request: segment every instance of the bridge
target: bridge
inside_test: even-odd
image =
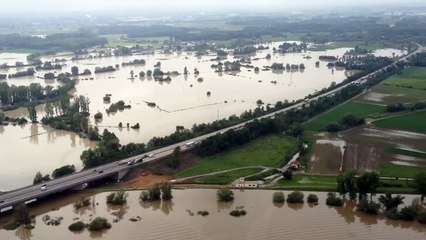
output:
[[[0,213],[7,211],[19,204],[36,201],[41,198],[70,189],[79,189],[83,188],[88,184],[95,181],[106,178],[113,178],[119,181],[133,167],[141,163],[130,165],[126,162],[136,159],[143,158],[145,162],[161,159],[170,155],[177,146],[181,147],[182,151],[187,151],[193,147],[192,143],[196,143],[220,133],[224,133],[232,129],[237,129],[241,128],[246,124],[255,120],[250,120],[210,133],[182,142],[178,143],[136,156],[118,161],[113,163],[107,164],[90,169],[83,170],[79,172],[43,183],[25,187],[5,193],[0,196]],[[330,96],[351,84],[358,83],[362,83],[366,82],[368,78],[387,69],[388,67],[400,62],[406,62],[408,57],[420,52],[424,51],[424,47],[418,44],[419,48],[414,52],[397,60],[389,65],[375,71],[361,78],[341,86],[325,93],[309,99],[309,101],[314,101],[320,98]],[[257,118],[258,119],[269,118],[273,118],[276,114],[303,107],[306,101],[302,101],[286,108],[273,112]],[[42,188],[43,184],[46,186]]]

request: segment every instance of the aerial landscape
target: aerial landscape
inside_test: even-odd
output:
[[[334,0],[293,2],[284,0],[207,0],[117,1],[47,0],[40,2],[19,0],[3,3],[0,13],[0,239],[283,239],[426,239],[426,46],[426,2],[416,0],[340,1]]]

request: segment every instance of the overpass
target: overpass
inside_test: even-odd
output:
[[[42,184],[33,185],[5,193],[0,196],[0,213],[11,209],[18,204],[36,200],[52,194],[58,193],[66,190],[85,187],[84,185],[94,181],[110,177],[120,180],[134,165],[127,165],[128,161],[141,158],[146,162],[157,160],[171,155],[174,149],[178,146],[184,151],[189,150],[193,145],[189,146],[185,143],[195,143],[213,136],[219,133],[224,133],[232,129],[237,129],[241,128],[246,124],[255,120],[250,120],[223,129],[200,136],[183,142],[178,143],[136,156],[94,168],[80,171],[73,174],[49,181]],[[399,62],[406,62],[408,57],[420,52],[424,51],[424,47],[417,44],[420,47],[414,52],[397,60],[389,65],[375,71],[365,76],[327,92],[309,99],[310,102],[320,98],[330,96],[351,84],[358,83],[364,83],[370,77],[377,73],[384,71],[390,66],[394,65]],[[300,102],[291,106],[265,115],[256,119],[273,118],[276,114],[303,107],[306,102]],[[43,184],[45,184],[45,188],[41,189]]]

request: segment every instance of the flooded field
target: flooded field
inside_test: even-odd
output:
[[[0,191],[14,189],[32,184],[35,174],[39,171],[45,174],[51,174],[53,170],[61,166],[69,164],[74,164],[77,169],[81,169],[82,165],[79,158],[82,151],[95,146],[95,142],[80,138],[77,134],[69,132],[56,130],[37,124],[28,124],[21,126],[4,126],[0,125],[0,143],[1,149],[0,166]]]
[[[229,203],[219,203],[216,199],[216,190],[200,189],[190,190],[173,190],[174,198],[170,201],[141,203],[138,198],[140,191],[129,192],[128,203],[124,206],[117,207],[105,205],[105,198],[108,193],[101,193],[91,197],[97,204],[81,210],[75,210],[70,200],[59,200],[53,204],[43,204],[38,207],[35,228],[31,230],[19,228],[14,231],[0,230],[0,239],[48,239],[52,236],[62,239],[89,239],[93,238],[112,239],[235,239],[283,239],[283,236],[290,239],[422,239],[426,238],[426,226],[413,222],[396,221],[371,215],[367,215],[357,211],[355,203],[347,202],[344,207],[335,208],[326,206],[325,201],[326,193],[316,193],[319,197],[319,205],[313,206],[306,204],[291,204],[273,205],[272,200],[273,191],[265,190],[234,190],[235,200]],[[70,232],[67,226],[78,220],[88,222],[98,216],[105,217],[112,224],[112,228],[103,232],[90,232],[86,230],[76,233]],[[63,217],[62,223],[58,226],[47,226],[42,219],[47,214],[52,218]],[[240,207],[247,211],[247,215],[242,217],[233,217],[229,215],[230,211]],[[209,216],[197,215],[197,211],[209,211]],[[406,196],[405,203],[410,204],[414,196]],[[129,221],[135,217],[135,222]],[[73,197],[74,202],[79,198]]]
[[[424,152],[425,150],[426,135],[417,133],[392,130],[384,130],[379,128],[365,127],[360,128],[356,128],[337,134],[331,134],[325,133],[316,135],[317,140],[313,148],[313,152],[309,164],[309,173],[332,173],[336,174],[351,169],[355,169],[360,175],[366,171],[379,171],[382,163],[389,162],[399,165],[412,166],[426,166],[426,159],[415,157],[389,153],[385,152],[385,148],[392,145],[400,149],[406,149],[411,151]]]
[[[91,125],[97,125],[101,132],[106,129],[115,133],[123,144],[134,142],[146,142],[154,136],[164,136],[174,132],[177,125],[189,128],[195,123],[205,123],[230,116],[257,107],[256,101],[260,99],[266,104],[274,104],[278,101],[291,101],[303,98],[307,95],[328,86],[333,82],[339,83],[352,73],[336,69],[334,71],[326,66],[327,62],[321,62],[319,67],[314,66],[320,55],[342,56],[348,49],[344,48],[320,52],[273,54],[272,49],[282,43],[277,42],[268,45],[270,49],[258,51],[256,55],[251,57],[251,65],[261,69],[265,66],[271,66],[274,62],[288,64],[304,64],[306,69],[296,71],[260,71],[256,74],[253,69],[241,67],[241,72],[229,73],[215,73],[212,64],[217,64],[215,55],[198,57],[186,52],[170,54],[138,55],[133,56],[100,58],[71,61],[72,55],[67,53],[45,57],[41,60],[67,59],[63,68],[55,73],[70,72],[71,66],[77,66],[81,73],[85,68],[92,71],[92,76],[80,76],[73,95],[83,95],[90,98]],[[81,165],[80,154],[89,144],[79,148],[66,142],[63,137],[48,140],[42,135],[38,137],[38,145],[20,138],[31,135],[30,126],[20,127],[8,125],[4,127],[0,136],[2,147],[10,150],[2,151],[5,157],[0,160],[4,169],[13,169],[15,161],[30,166],[34,161],[39,162],[49,161],[52,167],[43,171],[49,173],[53,166],[58,167],[67,164]],[[161,71],[177,71],[182,73],[186,66],[191,75],[186,76],[182,75],[172,76],[170,81],[156,81],[152,78],[131,77],[131,71],[137,74],[141,71],[153,70],[156,62],[161,62]],[[28,85],[35,82],[45,85],[57,85],[56,81],[40,79],[47,71],[39,70],[34,77],[26,77],[1,80],[16,85]],[[104,94],[111,94],[111,103],[122,100],[132,108],[109,114],[105,113],[110,104],[103,102]],[[1,53],[0,63],[6,62],[12,65],[17,61],[26,62],[26,54]],[[120,65],[117,71],[98,74],[93,73],[96,67],[116,66]],[[4,113],[12,117],[29,117],[26,108]],[[146,65],[130,66],[120,66],[124,62],[129,62],[135,59],[146,59]],[[31,159],[15,153],[18,145],[22,149],[31,149]],[[139,123],[141,129],[117,128],[120,121],[124,126]],[[11,68],[7,70],[0,68],[0,73],[14,73],[27,68]],[[0,174],[0,189],[11,189]],[[44,115],[44,105],[39,105],[37,111],[39,121]],[[20,172],[28,179],[32,179],[36,171]],[[103,120],[95,122],[93,116],[97,112],[103,113]],[[157,107],[149,107],[146,102],[155,102]],[[10,132],[19,132],[18,136],[8,137]],[[269,60],[264,58],[269,52],[273,58]],[[79,142],[87,142],[70,133]],[[194,67],[199,70],[200,75],[194,75]],[[64,158],[64,152],[74,153]],[[235,61],[232,55],[226,61]],[[51,150],[53,142],[57,151]],[[32,183],[21,181],[25,185]]]

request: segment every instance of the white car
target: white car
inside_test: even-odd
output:
[[[41,185],[40,189],[41,191],[45,191],[47,189],[46,184],[42,184],[44,185]]]

